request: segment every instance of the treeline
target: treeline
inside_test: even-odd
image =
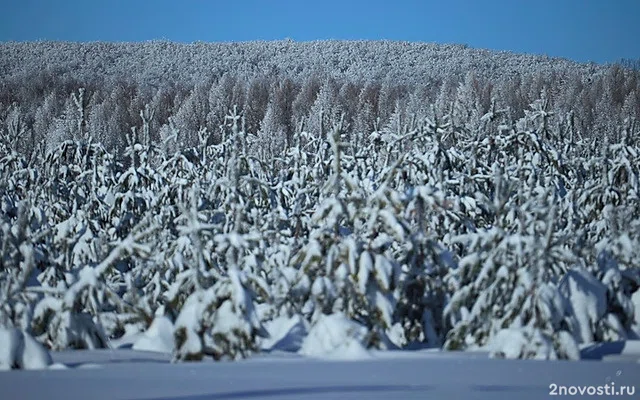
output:
[[[144,123],[139,114],[144,110],[148,111],[150,134],[158,140],[163,130],[178,130],[184,147],[195,145],[199,132],[218,142],[224,117],[235,106],[244,117],[245,131],[262,141],[261,136],[268,135],[268,148],[285,149],[292,144],[294,132],[302,130],[322,136],[329,121],[344,113],[347,135],[364,135],[400,120],[414,123],[428,116],[450,115],[467,129],[475,130],[479,127],[465,124],[471,114],[484,115],[501,109],[508,114],[508,119],[519,119],[544,89],[550,110],[570,123],[578,135],[615,138],[617,127],[627,118],[640,116],[640,72],[617,65],[606,67],[589,66],[545,58],[479,51],[457,46],[443,46],[385,42],[325,42],[303,43],[284,42],[205,45],[181,45],[157,42],[142,44],[83,44],[42,42],[21,44],[11,43],[0,46],[3,62],[0,92],[0,117],[5,125],[17,125],[24,151],[29,152],[43,143],[53,147],[62,140],[80,137],[87,131],[109,149],[123,150],[126,135],[134,128],[139,131]],[[134,64],[159,74],[169,60],[184,66],[187,72],[161,78],[154,82],[131,73]],[[275,68],[266,67],[273,57],[283,62]],[[197,64],[191,72],[185,65]]]
[[[354,142],[348,138],[343,118],[332,120],[324,138],[299,131],[293,144],[278,158],[266,160],[254,145],[237,112],[226,116],[221,142],[211,144],[203,134],[194,148],[183,148],[174,130],[157,141],[151,139],[149,110],[140,115],[145,122],[140,132],[130,132],[120,158],[92,139],[89,131],[50,150],[45,158],[26,158],[15,151],[21,140],[0,143],[0,204],[2,208],[0,239],[0,325],[55,349],[108,347],[111,340],[162,326],[170,339],[164,348],[174,352],[175,360],[237,359],[263,349],[263,337],[288,333],[267,327],[284,325],[311,342],[328,329],[344,341],[325,351],[341,351],[343,345],[388,349],[434,346],[456,351],[488,346],[495,357],[555,359],[579,359],[579,344],[636,338],[640,335],[639,154],[636,125],[629,119],[620,128],[620,142],[580,138],[571,130],[557,130],[561,120],[550,112],[544,93],[518,120],[500,122],[500,110],[469,118],[466,123],[483,125],[484,136],[459,124],[449,115],[422,121],[410,129],[408,123],[387,126]],[[313,343],[294,350],[317,348]]]

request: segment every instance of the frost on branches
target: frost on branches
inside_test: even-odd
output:
[[[448,76],[434,91],[427,85],[413,91],[387,79],[353,82],[319,73],[301,80],[226,75],[188,90],[161,88],[151,94],[120,84],[106,97],[78,89],[59,99],[52,93],[35,107],[0,106],[0,336],[0,368],[41,368],[51,363],[47,350],[107,348],[128,339],[135,349],[172,352],[176,361],[241,359],[259,351],[286,350],[317,357],[367,357],[370,349],[410,349],[439,346],[447,350],[487,349],[497,358],[577,359],[582,344],[640,337],[640,206],[638,125],[633,93],[615,92],[608,74],[596,76],[606,94],[592,109],[607,115],[590,115],[573,97],[540,78],[518,82],[497,80],[495,92],[485,81],[487,74],[469,74],[459,83]],[[28,146],[20,139],[27,136],[40,145]]]

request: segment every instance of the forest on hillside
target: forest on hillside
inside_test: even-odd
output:
[[[456,124],[469,126],[470,113],[480,117],[493,110],[504,110],[511,122],[521,118],[527,108],[545,92],[545,99],[559,120],[570,119],[577,132],[585,136],[614,135],[626,118],[637,118],[640,112],[640,93],[637,68],[629,61],[614,66],[583,65],[566,60],[472,49],[463,46],[394,42],[343,42],[335,41],[300,43],[282,41],[215,44],[196,43],[188,45],[165,42],[127,44],[43,42],[3,44],[0,48],[0,107],[4,121],[19,117],[27,131],[22,146],[28,150],[45,141],[50,148],[85,131],[109,149],[121,150],[132,127],[140,131],[143,122],[138,113],[147,107],[155,114],[149,126],[154,138],[171,126],[182,131],[181,140],[187,148],[196,145],[199,130],[206,129],[212,141],[218,140],[225,116],[234,106],[243,115],[246,133],[260,137],[265,131],[277,149],[282,147],[276,141],[292,143],[292,138],[301,128],[316,135],[344,113],[347,133],[354,136],[380,130],[396,116],[407,126],[432,114],[451,116]]]
[[[449,350],[490,349],[493,356],[510,358],[579,359],[582,344],[640,337],[640,141],[640,71],[631,64],[587,65],[559,59],[476,50],[468,47],[396,42],[296,42],[286,41],[215,44],[153,42],[136,44],[35,42],[0,44],[0,225],[0,326],[17,341],[37,342],[49,349],[102,348],[127,335],[139,335],[174,354],[175,360],[238,359],[257,351],[281,350],[282,339],[296,333],[301,343],[284,349],[314,356],[355,347],[381,349],[439,347]],[[28,368],[17,352],[7,368]]]

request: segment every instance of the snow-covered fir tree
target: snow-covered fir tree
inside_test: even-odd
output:
[[[640,337],[640,219],[639,71],[619,66],[592,66],[499,53],[479,53],[466,47],[367,42],[288,43],[261,43],[203,45],[202,57],[185,62],[193,46],[161,43],[121,44],[133,56],[92,75],[91,66],[108,55],[98,44],[41,43],[0,45],[0,57],[7,60],[0,99],[0,333],[16,350],[5,368],[28,368],[52,362],[44,349],[103,348],[135,336],[134,348],[172,352],[176,361],[243,358],[263,349],[286,349],[309,355],[397,348],[442,347],[447,350],[488,349],[493,356],[506,358],[577,359],[582,344]],[[29,79],[42,56],[54,67],[69,71],[55,79]],[[71,71],[61,53],[82,48],[88,66]],[[155,63],[143,72],[131,67],[137,54],[148,51]]]

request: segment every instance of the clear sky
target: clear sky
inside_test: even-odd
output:
[[[625,58],[640,59],[640,0],[346,0],[146,0],[0,0],[0,41],[14,40],[133,41],[164,39],[181,42],[269,40],[289,38],[299,41],[322,39],[382,39],[465,44],[474,47],[558,56],[581,61],[609,62]]]

